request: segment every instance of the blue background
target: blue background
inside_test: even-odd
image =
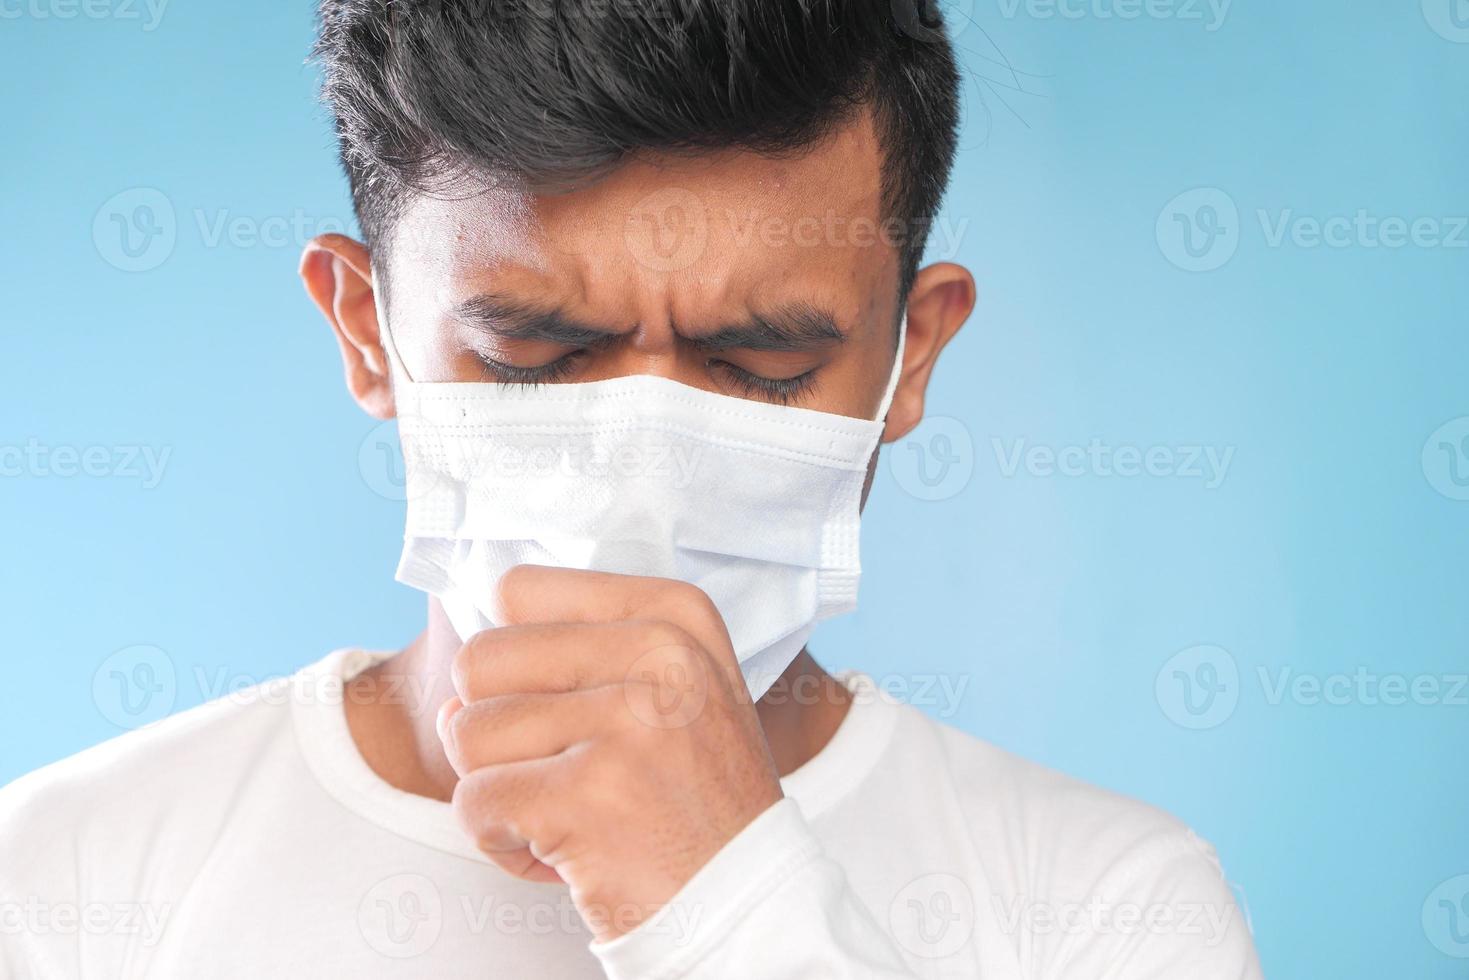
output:
[[[1129,20],[1108,0],[1046,4],[977,0],[953,5],[967,67],[967,131],[944,221],[981,286],[979,311],[941,363],[928,408],[940,418],[888,453],[868,515],[863,610],[822,630],[812,648],[827,665],[859,667],[901,686],[945,720],[1054,767],[1171,809],[1216,844],[1248,903],[1268,975],[1465,977],[1469,950],[1421,916],[1433,889],[1469,869],[1468,706],[1444,696],[1469,667],[1468,510],[1434,430],[1467,433],[1466,240],[1451,218],[1469,214],[1469,30],[1456,31],[1448,3],[1235,2],[1219,23],[1203,4],[1166,3]],[[306,54],[314,29],[306,4],[174,0],[150,31],[148,15],[61,18],[65,4],[37,0],[0,20],[0,79],[6,92],[0,446],[106,447],[112,476],[67,476],[35,464],[0,478],[0,606],[8,641],[0,699],[0,782],[121,732],[132,707],[106,692],[112,669],[152,665],[174,685],[154,713],[292,670],[342,645],[402,645],[420,627],[422,597],[392,582],[402,514],[372,463],[381,432],[346,397],[333,339],[295,280],[299,245],[314,232],[350,226],[349,203]],[[1006,462],[1015,447],[1081,447],[1233,452],[1219,486],[1188,471],[1121,477],[1090,463],[1072,475]],[[1344,248],[1270,238],[1277,221],[1358,214],[1435,221],[1442,242],[1385,247],[1354,230]],[[1338,705],[1273,690],[1283,670],[1324,681],[1363,670],[1444,685],[1420,703],[1391,704],[1354,685]],[[130,270],[112,214],[147,225],[142,188],[161,192],[177,229]],[[162,482],[150,489],[121,463],[129,445],[170,451]],[[927,677],[968,685],[958,701],[921,695]],[[1195,271],[1175,232],[1190,225],[1210,271]]]

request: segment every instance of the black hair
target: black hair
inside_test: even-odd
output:
[[[959,73],[934,0],[321,0],[319,37],[315,46],[359,223],[370,246],[386,241],[408,192],[425,190],[457,172],[509,177],[531,188],[567,187],[606,172],[637,151],[694,152],[736,148],[771,154],[800,152],[864,109],[872,110],[884,158],[882,185],[884,218],[900,235],[900,290],[908,291],[953,164],[959,113]]]

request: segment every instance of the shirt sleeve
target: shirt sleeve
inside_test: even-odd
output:
[[[752,980],[856,980],[910,980],[915,977],[896,948],[851,890],[841,867],[826,855],[794,800],[786,798],[772,805],[734,838],[662,909],[636,929],[609,942],[591,944],[609,980],[723,980],[731,975],[731,964],[738,964],[737,975]]]
[[[1110,868],[1084,896],[1052,896],[1052,900],[1031,904],[1027,926],[1044,975],[1062,980],[1176,980],[1262,980],[1245,905],[1234,896],[1212,847],[1187,830],[1153,840]]]

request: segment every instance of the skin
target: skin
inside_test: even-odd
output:
[[[412,201],[382,255],[342,235],[324,235],[310,242],[300,263],[303,282],[339,341],[349,392],[373,418],[394,416],[393,388],[373,284],[391,282],[385,309],[402,367],[416,381],[506,381],[560,360],[555,381],[589,381],[634,374],[658,375],[707,390],[856,417],[875,416],[896,348],[898,253],[881,234],[880,152],[869,116],[861,115],[803,154],[775,159],[745,152],[638,158],[588,186],[543,196],[505,187],[457,187]],[[782,796],[779,778],[807,762],[829,741],[849,707],[849,694],[804,651],[760,703],[751,704],[719,612],[699,589],[680,582],[521,565],[501,580],[495,600],[504,626],[461,642],[432,597],[425,631],[403,651],[355,679],[345,707],[352,735],[369,766],[399,789],[451,802],[465,830],[498,866],[525,879],[565,882],[594,937],[605,942],[628,931],[665,903],[740,830]],[[907,340],[901,379],[885,423],[883,442],[897,441],[919,424],[935,360],[974,308],[974,278],[957,264],[939,263],[921,270],[907,299]],[[828,311],[840,335],[772,351],[762,342],[712,348],[708,338],[757,314],[776,322],[792,307]],[[561,343],[525,333],[524,310],[548,312],[597,332],[591,344]],[[657,723],[659,704],[675,703],[692,678],[698,708],[673,723]]]

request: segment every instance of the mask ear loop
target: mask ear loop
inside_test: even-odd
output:
[[[379,341],[387,357],[390,372],[390,376],[394,374],[399,375],[405,384],[414,384],[413,380],[409,375],[388,325],[386,311],[383,307],[380,293],[374,288],[374,304],[379,334]]]
[[[906,340],[907,325],[905,308],[900,323],[896,352],[892,369],[875,421],[880,422],[884,421],[891,407],[902,372]]]

